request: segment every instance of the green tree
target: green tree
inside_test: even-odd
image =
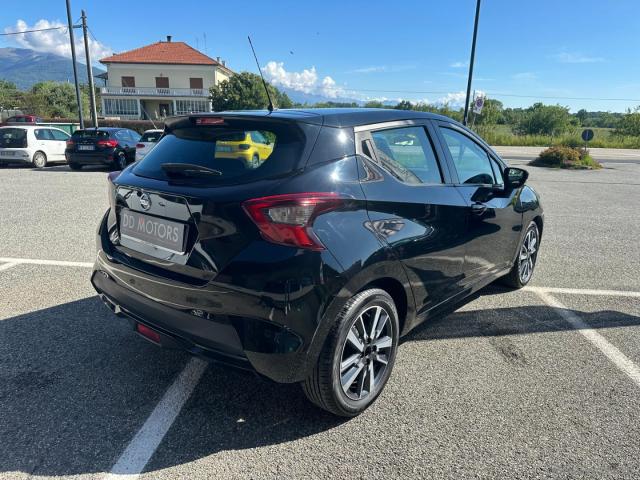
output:
[[[364,107],[367,108],[385,108],[385,106],[381,101],[373,100],[365,103]]]
[[[494,99],[486,99],[481,114],[477,116],[475,120],[475,124],[482,125],[493,125],[505,122],[504,121],[503,112],[503,103],[498,100]]]
[[[214,111],[253,109],[263,109],[268,107],[268,99],[260,76],[249,72],[242,72],[232,76],[229,80],[224,81],[217,85],[210,88],[211,99]],[[272,98],[277,108],[291,108],[293,104],[287,94],[268,84],[268,88]]]
[[[516,132],[520,134],[537,135],[548,135],[557,136],[567,131],[572,126],[572,119],[568,107],[564,107],[559,105],[545,105],[541,103],[535,103],[534,105],[526,109],[523,116],[519,120],[516,126]]]
[[[0,79],[0,110],[18,109],[22,107],[23,101],[23,97],[22,92],[17,89],[16,85],[11,82],[5,81],[7,80]]]
[[[575,116],[579,122],[580,126],[584,126],[589,114],[586,109],[580,109],[575,115]]]
[[[36,83],[25,95],[25,105],[26,109],[34,114],[47,118],[75,118],[78,114],[77,104],[74,85],[67,83],[48,81]],[[81,92],[81,99],[83,110],[85,117],[89,115],[89,101],[88,96],[85,92]]]
[[[394,109],[403,110],[414,110],[414,106],[411,102],[406,100],[403,100],[393,107]]]
[[[629,109],[625,115],[621,118],[614,132],[615,135],[626,136],[640,136],[640,106],[639,106],[633,110]]]

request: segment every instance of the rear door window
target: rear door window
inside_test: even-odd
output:
[[[72,136],[75,139],[91,139],[96,138],[101,139],[105,139],[109,138],[109,132],[105,131],[97,130],[99,131],[91,130],[76,130]]]
[[[423,126],[413,126],[373,131],[371,135],[376,156],[381,165],[401,180],[407,183],[413,184],[430,183],[428,184],[442,183],[442,177],[434,151],[433,146]]]
[[[140,142],[154,143],[158,141],[162,135],[162,132],[145,132],[140,139]]]
[[[35,129],[34,132],[36,139],[41,141],[44,140],[53,140],[53,137],[51,133],[50,129]]]
[[[452,158],[460,184],[487,184],[492,185],[496,183],[493,171],[488,154],[484,149],[469,137],[455,130],[445,127],[439,127],[448,150]]]
[[[140,176],[168,180],[172,177],[162,168],[163,164],[187,164],[204,167],[216,171],[218,175],[207,175],[200,178],[196,175],[184,181],[190,180],[194,183],[207,183],[216,184],[249,182],[264,178],[282,175],[290,172],[297,166],[305,145],[304,135],[296,127],[289,124],[269,122],[252,122],[244,120],[225,122],[226,126],[195,126],[168,130],[155,147],[135,168],[134,173]],[[258,133],[264,140],[269,139],[269,148],[256,149],[251,139]]]
[[[26,129],[22,128],[4,128],[0,130],[0,148],[27,148],[27,133]]]

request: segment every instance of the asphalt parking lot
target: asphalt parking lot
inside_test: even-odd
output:
[[[275,385],[245,374],[206,364],[179,352],[161,350],[133,334],[127,322],[116,318],[100,303],[88,280],[94,253],[95,228],[107,205],[105,170],[72,172],[64,165],[40,171],[27,168],[0,168],[0,479],[33,477],[120,478],[306,478],[640,478],[640,183],[640,156],[613,155],[602,157],[605,168],[599,171],[559,171],[530,167],[530,183],[541,193],[547,215],[538,266],[531,287],[513,293],[491,285],[475,299],[447,317],[422,326],[403,341],[391,379],[379,401],[355,420],[339,420],[310,406],[297,385]],[[525,165],[528,152],[504,153],[514,166]]]

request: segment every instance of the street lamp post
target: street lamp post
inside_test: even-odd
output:
[[[469,110],[470,98],[472,83],[473,72],[475,56],[476,43],[480,9],[481,0],[477,0],[475,16],[472,44],[469,68],[468,80],[466,93],[466,97],[464,111],[463,124],[467,125]]]

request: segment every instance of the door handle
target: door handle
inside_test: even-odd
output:
[[[471,210],[473,214],[479,215],[483,214],[487,209],[487,205],[480,203],[475,203],[471,205]]]

